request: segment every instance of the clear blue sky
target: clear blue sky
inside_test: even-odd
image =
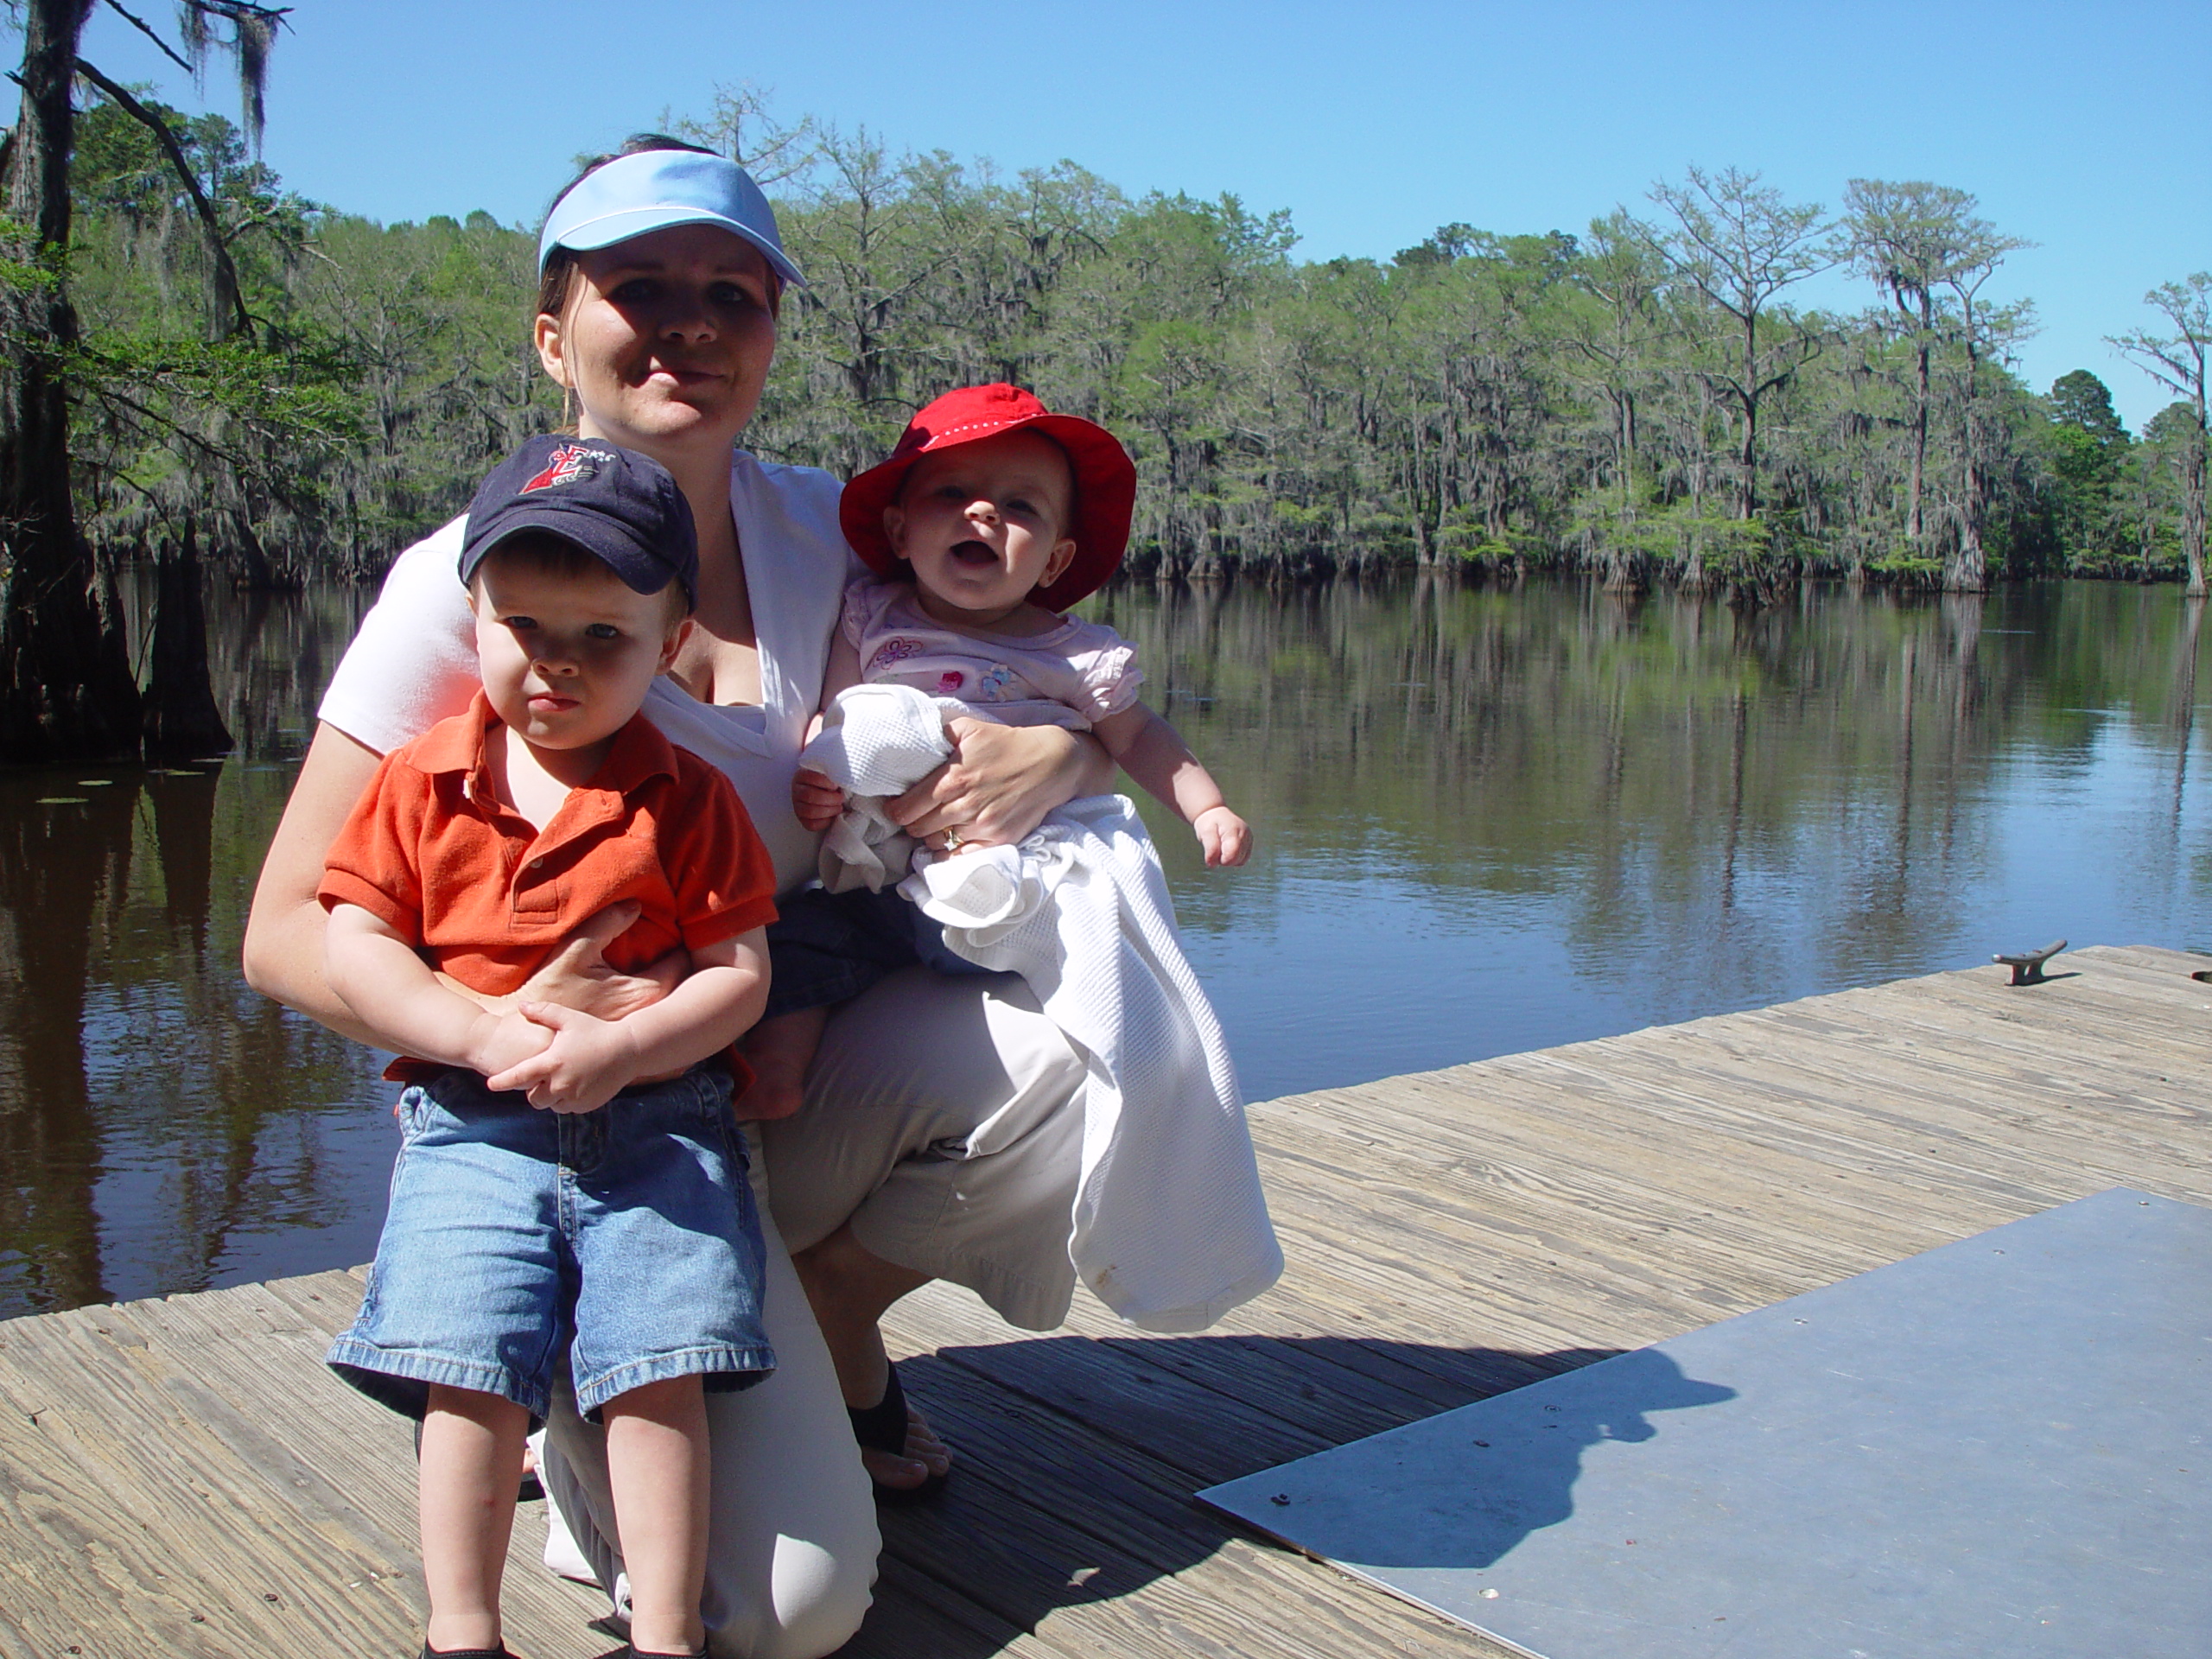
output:
[[[1999,278],[2005,296],[2033,296],[2044,323],[2021,364],[2037,386],[2078,365],[2101,374],[2136,429],[2165,400],[2101,338],[2152,321],[2139,302],[2146,288],[2212,264],[2212,5],[2199,0],[1815,4],[1668,3],[1173,3],[925,6],[639,0],[594,6],[555,0],[298,0],[272,61],[266,159],[310,198],[389,221],[476,209],[533,226],[575,156],[709,103],[718,82],[771,88],[778,113],[868,127],[893,148],[939,149],[1014,169],[1071,158],[1130,191],[1236,192],[1255,209],[1289,208],[1306,257],[1387,256],[1454,219],[1497,232],[1572,231],[1692,162],[1758,169],[1794,198],[1837,204],[1847,178],[1927,179],[1974,191],[2000,228],[2037,242]],[[196,105],[186,79],[105,8],[86,34],[86,55],[117,79],[154,81],[171,103]],[[1839,276],[1807,295],[1821,303],[1858,303],[1860,289]],[[236,100],[211,69],[208,103],[233,112]],[[130,8],[168,25],[171,8],[146,0]]]

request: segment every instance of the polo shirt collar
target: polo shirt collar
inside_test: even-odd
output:
[[[674,779],[678,772],[675,747],[642,712],[635,715],[616,735],[612,747],[588,786],[609,790],[626,796],[658,775]]]
[[[461,719],[442,722],[418,741],[411,758],[417,769],[427,774],[461,773],[466,777],[470,795],[485,800],[497,798],[486,761],[486,733],[498,719],[480,686],[474,693],[467,714]],[[582,788],[626,795],[658,775],[675,779],[677,769],[675,746],[640,712],[619,731],[600,768]]]

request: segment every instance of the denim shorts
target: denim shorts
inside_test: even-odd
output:
[[[979,974],[986,971],[955,955],[943,943],[941,927],[889,887],[876,893],[862,887],[836,894],[815,886],[779,902],[779,918],[765,931],[771,958],[771,987],[763,1018],[849,1001],[897,970],[919,963],[950,975]]]
[[[433,1382],[505,1397],[543,1420],[554,1374],[566,1355],[579,1408],[595,1421],[605,1402],[643,1384],[697,1373],[709,1390],[739,1389],[763,1379],[776,1363],[760,1322],[765,1253],[725,1066],[711,1061],[677,1079],[632,1088],[588,1115],[535,1109],[520,1093],[493,1094],[476,1074],[456,1070],[404,1091],[398,1109],[403,1137],[384,1228],[356,1322],[331,1345],[327,1361],[347,1382],[397,1411],[420,1419]]]

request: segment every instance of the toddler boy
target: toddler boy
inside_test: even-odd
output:
[[[734,1041],[759,1016],[768,983],[762,928],[775,917],[772,865],[728,779],[661,735],[639,709],[690,626],[698,558],[690,509],[671,476],[654,461],[595,440],[538,438],[493,472],[472,504],[459,568],[474,613],[483,688],[469,709],[390,753],[331,850],[319,895],[328,910],[327,976],[378,1042],[400,1052],[402,1145],[387,1217],[359,1316],[327,1356],[346,1382],[423,1423],[418,1497],[430,1618],[425,1655],[502,1656],[499,1592],[525,1433],[546,1413],[555,1371],[566,1356],[580,1410],[607,1424],[610,1474],[639,1656],[699,1652],[709,1465],[702,1391],[757,1382],[775,1363],[759,1321],[763,1247],[730,1103]],[[611,966],[632,972],[680,946],[692,969],[664,1000],[613,1022],[550,1004],[500,1007],[582,921],[619,903],[639,913],[606,952]]]

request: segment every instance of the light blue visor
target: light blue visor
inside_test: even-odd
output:
[[[648,150],[618,158],[584,176],[556,203],[540,235],[539,270],[557,246],[580,251],[604,248],[664,227],[707,223],[728,230],[756,247],[785,283],[804,286],[804,277],[783,248],[772,209],[761,190],[741,168],[722,157],[684,150]]]

